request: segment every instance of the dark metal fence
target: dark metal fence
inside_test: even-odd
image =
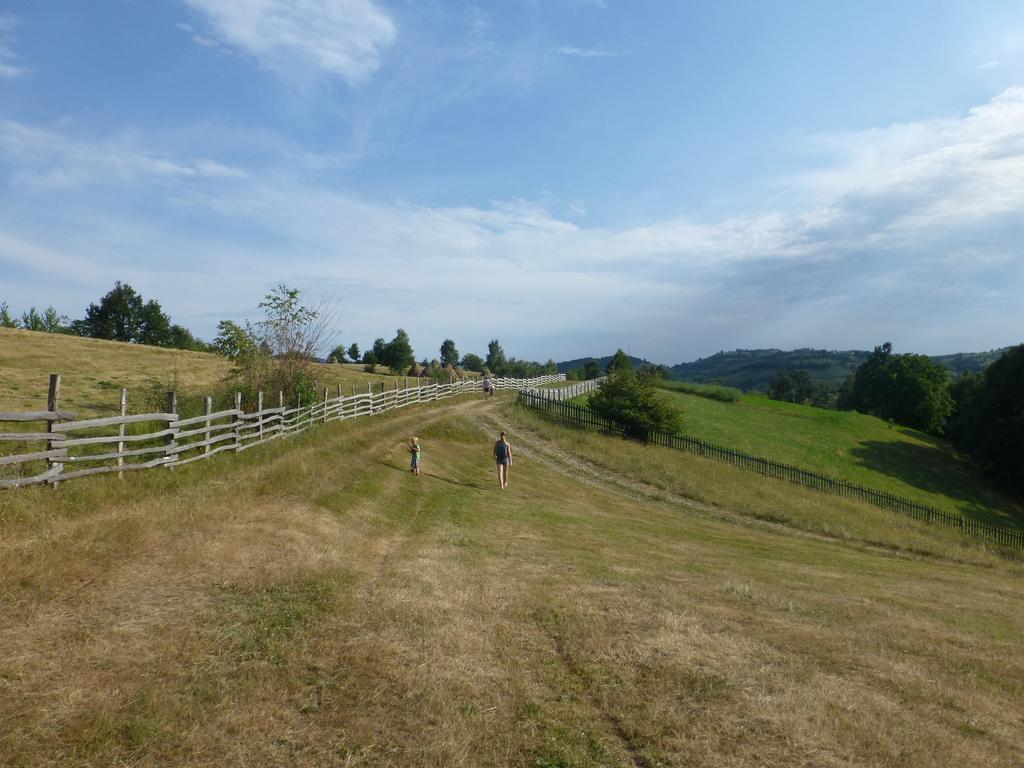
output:
[[[1009,547],[1024,548],[1024,531],[1001,528],[967,518],[892,494],[871,489],[843,480],[702,441],[695,438],[652,431],[648,436],[649,443],[690,452],[756,472],[769,477],[786,480],[814,490],[855,499],[929,523],[959,529],[967,534]],[[518,398],[520,404],[554,415],[562,419],[616,436],[626,436],[626,430],[623,426],[582,406],[550,399],[537,392],[520,391]]]

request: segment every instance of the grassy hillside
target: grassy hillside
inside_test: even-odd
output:
[[[1024,527],[1024,502],[1001,494],[944,441],[904,427],[894,426],[876,418],[852,412],[834,411],[775,401],[759,395],[742,395],[737,402],[726,402],[676,391],[664,395],[675,399],[684,412],[684,432],[694,438],[830,475],[882,491],[886,491],[999,526]]]
[[[162,399],[168,387],[190,393],[212,393],[224,390],[223,382],[230,368],[224,359],[216,355],[20,330],[0,328],[0,410],[35,410],[45,407],[49,373],[63,373],[62,402],[64,407],[85,418],[117,411],[121,386],[129,388],[129,408],[137,412],[146,410],[147,402],[151,409],[162,409]],[[364,373],[362,365],[316,365],[320,386],[353,385],[364,387],[368,381],[394,381],[392,377]]]
[[[325,427],[285,444],[120,483],[112,477],[0,496],[0,763],[10,766],[198,765],[509,766],[1012,765],[1024,749],[1020,715],[1024,694],[1024,574],[1019,564],[998,559],[952,535],[858,506],[685,455],[553,426],[498,399],[468,398]],[[508,428],[516,452],[510,489],[498,492],[488,449],[501,427]],[[414,432],[424,437],[424,476],[409,476],[403,442]],[[818,521],[811,532],[786,514]]]

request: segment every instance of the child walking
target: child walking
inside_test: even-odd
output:
[[[418,476],[420,475],[420,470],[421,448],[418,437],[412,435],[408,447],[411,457],[411,461],[410,468],[412,473]]]

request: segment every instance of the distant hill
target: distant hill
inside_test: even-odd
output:
[[[593,357],[586,357],[557,363],[559,373],[566,373],[577,368],[582,369],[588,362],[593,361],[597,362],[603,372],[614,355],[597,358]],[[656,365],[650,361],[632,356],[628,356],[635,369],[645,365]]]
[[[931,357],[948,368],[956,375],[967,371],[976,372],[981,371],[1012,347],[1005,347],[986,352],[970,353],[956,353],[948,355],[936,356]]]
[[[780,371],[806,369],[814,379],[825,382],[837,387],[871,354],[867,350],[837,350],[800,349],[796,350],[758,349],[723,352],[698,360],[669,367],[670,379],[706,383],[711,382],[720,383],[747,391],[767,389],[770,382]],[[967,371],[981,371],[1009,348],[1003,348],[985,352],[952,354],[932,357],[945,366],[955,375]],[[596,360],[604,371],[611,356],[599,358],[584,358],[558,363],[559,372],[563,372],[582,367],[590,360]],[[640,358],[630,357],[635,367],[651,363]]]
[[[785,370],[807,370],[814,379],[838,386],[848,376],[871,354],[867,351],[855,350],[844,351],[803,349],[788,351],[773,349],[724,351],[692,362],[672,366],[669,370],[670,378],[699,382],[718,382],[744,390],[764,390],[777,374]]]

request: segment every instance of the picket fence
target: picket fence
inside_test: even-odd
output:
[[[32,429],[32,422],[41,424],[35,431],[12,429],[0,432],[0,447],[11,444],[16,453],[4,455],[0,449],[0,490],[45,483],[52,484],[93,475],[117,472],[122,478],[125,472],[183,466],[225,452],[239,452],[280,438],[300,433],[317,424],[378,414],[417,403],[427,403],[483,389],[483,379],[468,379],[422,385],[416,378],[414,387],[396,380],[394,387],[367,385],[367,391],[344,396],[340,384],[334,397],[325,387],[321,401],[305,406],[287,406],[279,392],[276,407],[265,406],[263,393],[259,393],[254,412],[244,411],[240,392],[235,394],[232,408],[213,412],[211,397],[205,398],[204,414],[183,419],[179,416],[176,393],[168,392],[165,412],[129,414],[127,410],[127,390],[121,389],[120,414],[108,417],[75,420],[75,414],[60,409],[61,374],[51,374],[46,411],[0,413],[0,424],[13,423]],[[491,378],[494,389],[519,389],[564,381],[563,373],[531,378]],[[35,443],[36,450],[22,450]]]
[[[970,519],[892,494],[868,488],[840,479],[709,443],[695,438],[652,431],[647,435],[648,443],[686,451],[756,472],[769,477],[786,480],[814,490],[855,499],[932,524],[958,529],[966,534],[1008,547],[1024,548],[1024,531],[1001,528]],[[520,390],[518,397],[519,404],[554,415],[561,419],[617,436],[627,436],[627,431],[622,425],[581,406],[566,402],[566,398],[547,394],[546,390]]]

